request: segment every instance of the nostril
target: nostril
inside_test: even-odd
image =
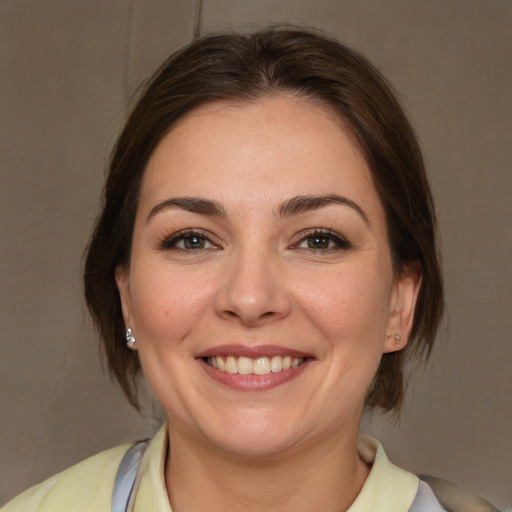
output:
[[[236,318],[243,316],[242,312],[239,313],[235,311],[231,310],[227,310],[226,309],[225,314],[233,318],[238,317]],[[266,318],[271,316],[275,314],[275,312],[273,311],[269,311],[257,315],[259,319],[260,318]]]
[[[272,321],[276,314],[276,312],[272,311],[267,311],[262,313],[255,311],[250,311],[241,309],[240,311],[231,309],[225,309],[222,313],[225,319],[233,321],[238,321],[248,326],[257,326],[268,321]]]

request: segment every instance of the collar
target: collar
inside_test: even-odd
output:
[[[417,492],[419,483],[418,477],[393,465],[387,457],[381,444],[374,438],[361,434],[358,439],[358,451],[363,460],[371,466],[370,473],[357,498],[347,512],[367,512],[372,509],[380,512],[407,512],[413,502]],[[145,453],[140,465],[138,482],[134,491],[136,495],[133,512],[146,512],[152,510],[163,512],[172,512],[168,499],[164,476],[165,472],[165,462],[168,446],[167,424],[164,424],[151,441]]]
[[[379,510],[379,512],[407,512],[411,506],[417,493],[419,482],[418,477],[392,464],[387,457],[381,444],[375,439],[366,435],[360,435],[358,439],[358,451],[362,459],[372,467],[359,495],[347,512],[366,512],[370,510]]]

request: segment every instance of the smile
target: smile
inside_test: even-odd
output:
[[[229,356],[221,357],[223,356],[206,357],[206,362],[209,366],[218,370],[232,374],[251,375],[267,375],[271,373],[278,373],[292,368],[296,368],[302,364],[305,359],[296,357],[276,355],[272,357],[265,356],[256,358]]]

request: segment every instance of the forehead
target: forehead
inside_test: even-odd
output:
[[[143,181],[141,199],[159,200],[165,195],[209,196],[224,202],[233,198],[238,191],[243,191],[246,200],[274,196],[280,201],[287,195],[343,193],[363,202],[370,198],[375,200],[376,196],[369,169],[363,156],[349,131],[343,125],[343,121],[328,109],[313,101],[293,96],[273,96],[249,102],[216,102],[199,107],[183,117],[161,141],[149,160]]]

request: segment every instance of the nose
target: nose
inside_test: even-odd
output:
[[[225,319],[238,322],[248,327],[255,327],[264,325],[286,317],[290,313],[292,304],[286,287],[283,273],[279,266],[269,254],[262,251],[257,253],[247,253],[234,257],[223,271],[222,284],[216,299],[217,314]]]

